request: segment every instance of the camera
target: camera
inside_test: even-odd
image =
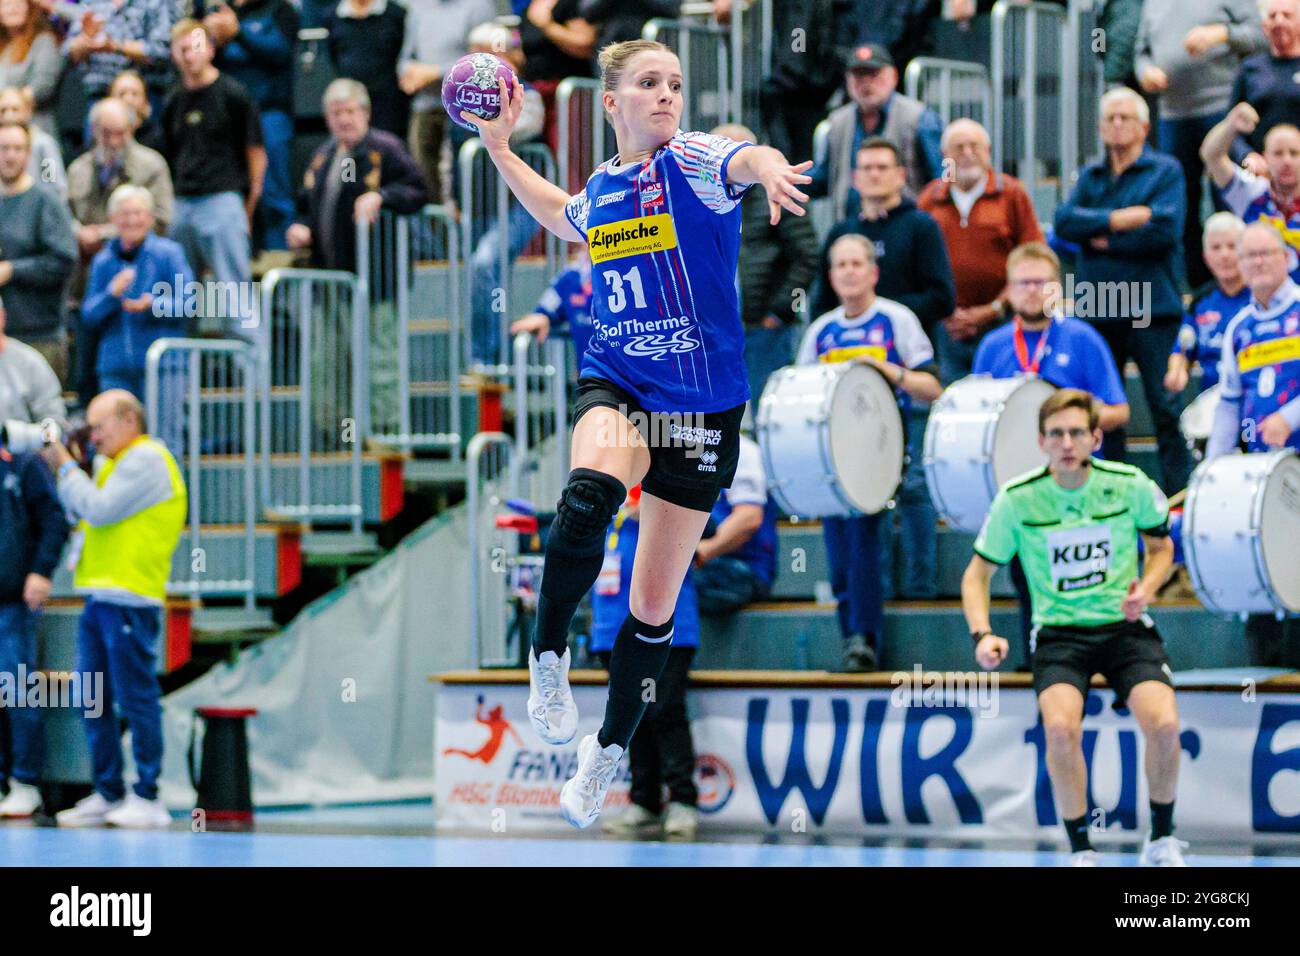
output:
[[[32,423],[20,420],[9,420],[0,422],[0,446],[14,453],[36,452],[53,444],[65,444],[83,469],[89,471],[93,455],[90,443],[90,428],[83,422],[72,422],[62,423],[48,418],[38,423]]]
[[[0,444],[12,452],[19,453],[38,451],[44,446],[62,441],[63,430],[59,423],[51,419],[47,419],[39,423],[31,423],[20,420],[10,420],[0,423]]]

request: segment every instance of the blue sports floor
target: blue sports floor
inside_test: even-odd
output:
[[[468,837],[432,834],[430,803],[258,812],[256,832],[188,832],[188,820],[177,820],[170,831],[63,830],[20,823],[0,825],[0,864],[8,866],[556,866],[905,866],[909,867],[1058,866],[1069,864],[1068,854],[1049,848],[972,843],[929,845],[916,841],[775,842],[764,834],[709,835],[694,843],[619,840],[591,831],[563,838]],[[1203,866],[1300,866],[1300,844],[1253,848],[1190,848],[1189,863]],[[1103,865],[1136,866],[1136,847],[1121,849],[1102,848]]]

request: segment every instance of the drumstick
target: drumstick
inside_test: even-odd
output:
[[[1176,508],[1183,504],[1187,494],[1187,489],[1185,488],[1169,498],[1168,503],[1168,507],[1171,509]]]

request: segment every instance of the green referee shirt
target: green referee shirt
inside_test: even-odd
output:
[[[1138,533],[1168,535],[1168,502],[1160,488],[1140,470],[1130,465],[1093,459],[1087,481],[1076,490],[1061,487],[1044,466],[1008,482],[997,494],[974,545],[975,552],[988,561],[1002,566],[1018,555],[1029,583],[1034,625],[1094,627],[1124,620],[1122,604],[1131,581],[1138,575]]]

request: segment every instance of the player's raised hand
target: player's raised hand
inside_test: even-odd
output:
[[[760,172],[759,181],[763,186],[767,194],[770,214],[770,222],[773,226],[779,223],[782,208],[798,216],[806,215],[802,204],[809,201],[810,197],[799,189],[797,186],[812,183],[812,178],[804,174],[813,166],[812,160],[793,166],[783,160],[766,163]]]
[[[975,648],[975,657],[980,666],[986,671],[996,669],[1006,658],[1009,648],[1008,641],[1004,638],[991,634],[983,637]]]
[[[524,92],[521,82],[515,82],[513,94],[508,93],[504,77],[498,77],[499,88],[502,106],[501,112],[496,119],[487,120],[462,110],[460,114],[461,118],[476,127],[483,142],[489,153],[496,151],[508,149],[510,136],[521,115],[524,104]]]

